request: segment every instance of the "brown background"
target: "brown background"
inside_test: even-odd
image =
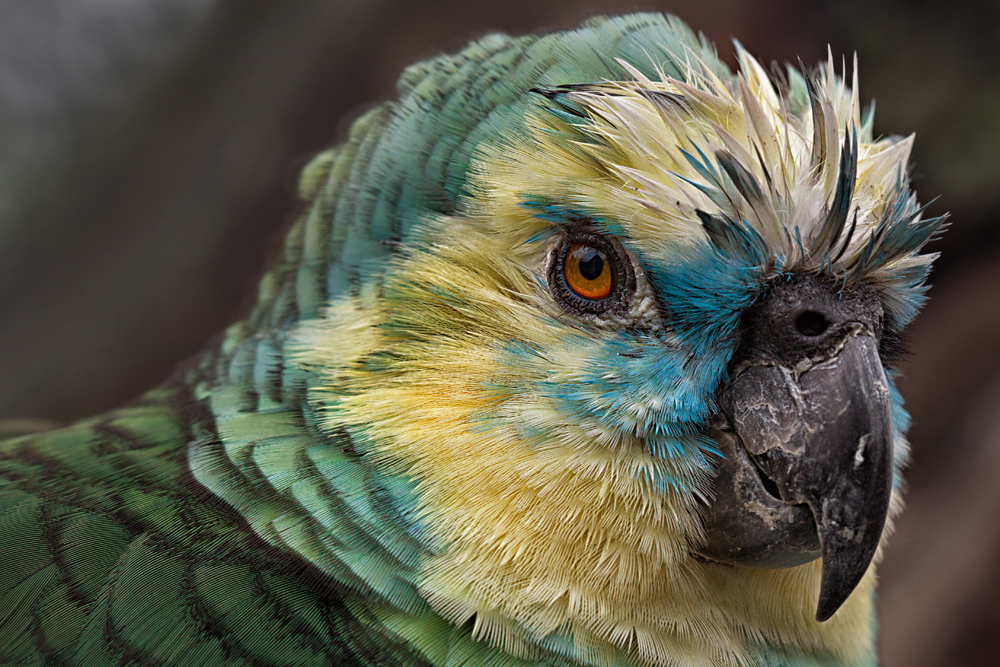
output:
[[[731,64],[731,35],[763,60],[817,62],[830,46],[837,60],[858,51],[863,99],[877,98],[876,130],[883,134],[917,132],[915,182],[932,215],[951,210],[953,227],[942,241],[930,304],[911,329],[912,353],[900,384],[914,418],[908,505],[881,572],[881,653],[886,667],[992,666],[1000,663],[1000,220],[1000,8],[978,3],[884,0],[833,2],[682,0],[639,6],[619,1],[513,0],[506,2],[367,0],[40,0],[30,3],[0,3],[0,417],[33,417],[65,421],[112,407],[160,381],[245,308],[259,272],[293,214],[295,173],[314,152],[342,137],[352,116],[390,95],[400,70],[412,61],[459,48],[468,39],[496,29],[515,33],[568,26],[593,14],[646,9],[672,10],[716,42]]]

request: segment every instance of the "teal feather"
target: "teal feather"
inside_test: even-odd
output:
[[[432,612],[417,586],[420,557],[441,548],[417,509],[415,481],[377,467],[364,429],[327,432],[324,413],[308,397],[323,387],[315,369],[293,362],[293,327],[320,314],[338,296],[379,292],[383,275],[408,244],[419,245],[429,221],[462,210],[472,162],[484,141],[520,131],[537,89],[548,98],[549,111],[571,124],[583,123],[584,111],[562,92],[575,84],[631,79],[620,58],[651,79],[684,77],[689,60],[726,81],[733,77],[709,45],[674,17],[640,13],[615,19],[595,18],[576,31],[515,38],[490,34],[459,53],[412,65],[400,77],[397,97],[356,120],[345,143],[314,161],[302,180],[308,209],[287,236],[281,255],[262,280],[250,315],[229,328],[220,342],[135,403],[59,430],[0,441],[0,665],[437,665],[528,664],[472,637],[472,623],[452,627]],[[683,372],[701,396],[726,374],[724,351],[733,349],[740,313],[758,293],[761,238],[750,226],[705,214],[702,219],[715,245],[671,267],[650,266],[649,282],[678,307],[676,333],[704,358],[632,357],[637,345],[622,334],[609,349],[622,377],[586,376],[581,387],[541,381],[536,387],[567,410],[610,426],[630,417],[619,387],[628,385],[663,401],[635,427],[648,433],[656,455],[674,461],[683,474],[646,479],[656,487],[690,490],[677,480],[709,475],[715,448],[699,431],[714,405],[682,391],[677,380]],[[903,187],[880,225],[879,240],[860,259],[858,272],[914,251],[940,228],[940,219],[914,223],[921,210]],[[685,157],[716,189],[702,188],[721,207],[740,193],[748,200],[764,197],[759,186],[735,160],[716,154],[719,170],[697,147]],[[888,310],[900,327],[912,318],[922,299],[928,264],[889,277]],[[558,631],[547,638],[532,664],[577,665],[573,637]],[[544,220],[587,212],[527,195],[523,206]],[[788,104],[807,107],[815,100],[809,79],[789,69]],[[519,350],[514,341],[501,358],[512,366],[541,361],[540,350]],[[760,656],[760,665],[819,665],[823,661],[776,654]],[[498,384],[489,390],[507,398],[529,388]],[[387,327],[423,326],[398,312]],[[417,619],[403,630],[391,623],[395,613]],[[894,393],[897,428],[907,417]],[[390,362],[373,355],[362,362],[373,366]],[[840,228],[844,201],[835,203]],[[860,132],[871,132],[869,113]]]

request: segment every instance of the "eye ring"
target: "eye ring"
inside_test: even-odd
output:
[[[623,315],[628,312],[635,289],[635,272],[630,258],[617,239],[587,232],[576,231],[563,237],[551,252],[548,269],[548,283],[555,300],[567,311],[577,316],[590,317],[612,314]]]

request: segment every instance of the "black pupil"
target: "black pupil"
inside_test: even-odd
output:
[[[576,253],[579,261],[579,270],[584,279],[591,281],[596,280],[603,273],[605,262],[604,254],[593,248],[586,247],[581,249]]]

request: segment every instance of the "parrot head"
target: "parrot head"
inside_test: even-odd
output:
[[[901,509],[900,470],[907,460],[907,417],[892,380],[901,331],[920,308],[933,255],[919,253],[943,221],[925,218],[909,188],[906,167],[913,137],[876,138],[853,85],[835,74],[833,64],[771,76],[741,48],[739,73],[722,75],[691,57],[685,75],[648,77],[624,60],[625,81],[569,82],[524,91],[518,130],[481,138],[459,208],[447,214],[427,215],[386,266],[298,331],[301,361],[324,379],[312,394],[330,431],[348,431],[359,453],[408,486],[405,525],[423,543],[417,587],[434,612],[512,655],[530,659],[547,650],[594,664],[610,664],[628,654],[650,664],[753,664],[754,651],[832,656],[852,665],[872,660],[874,565],[892,517]]]

